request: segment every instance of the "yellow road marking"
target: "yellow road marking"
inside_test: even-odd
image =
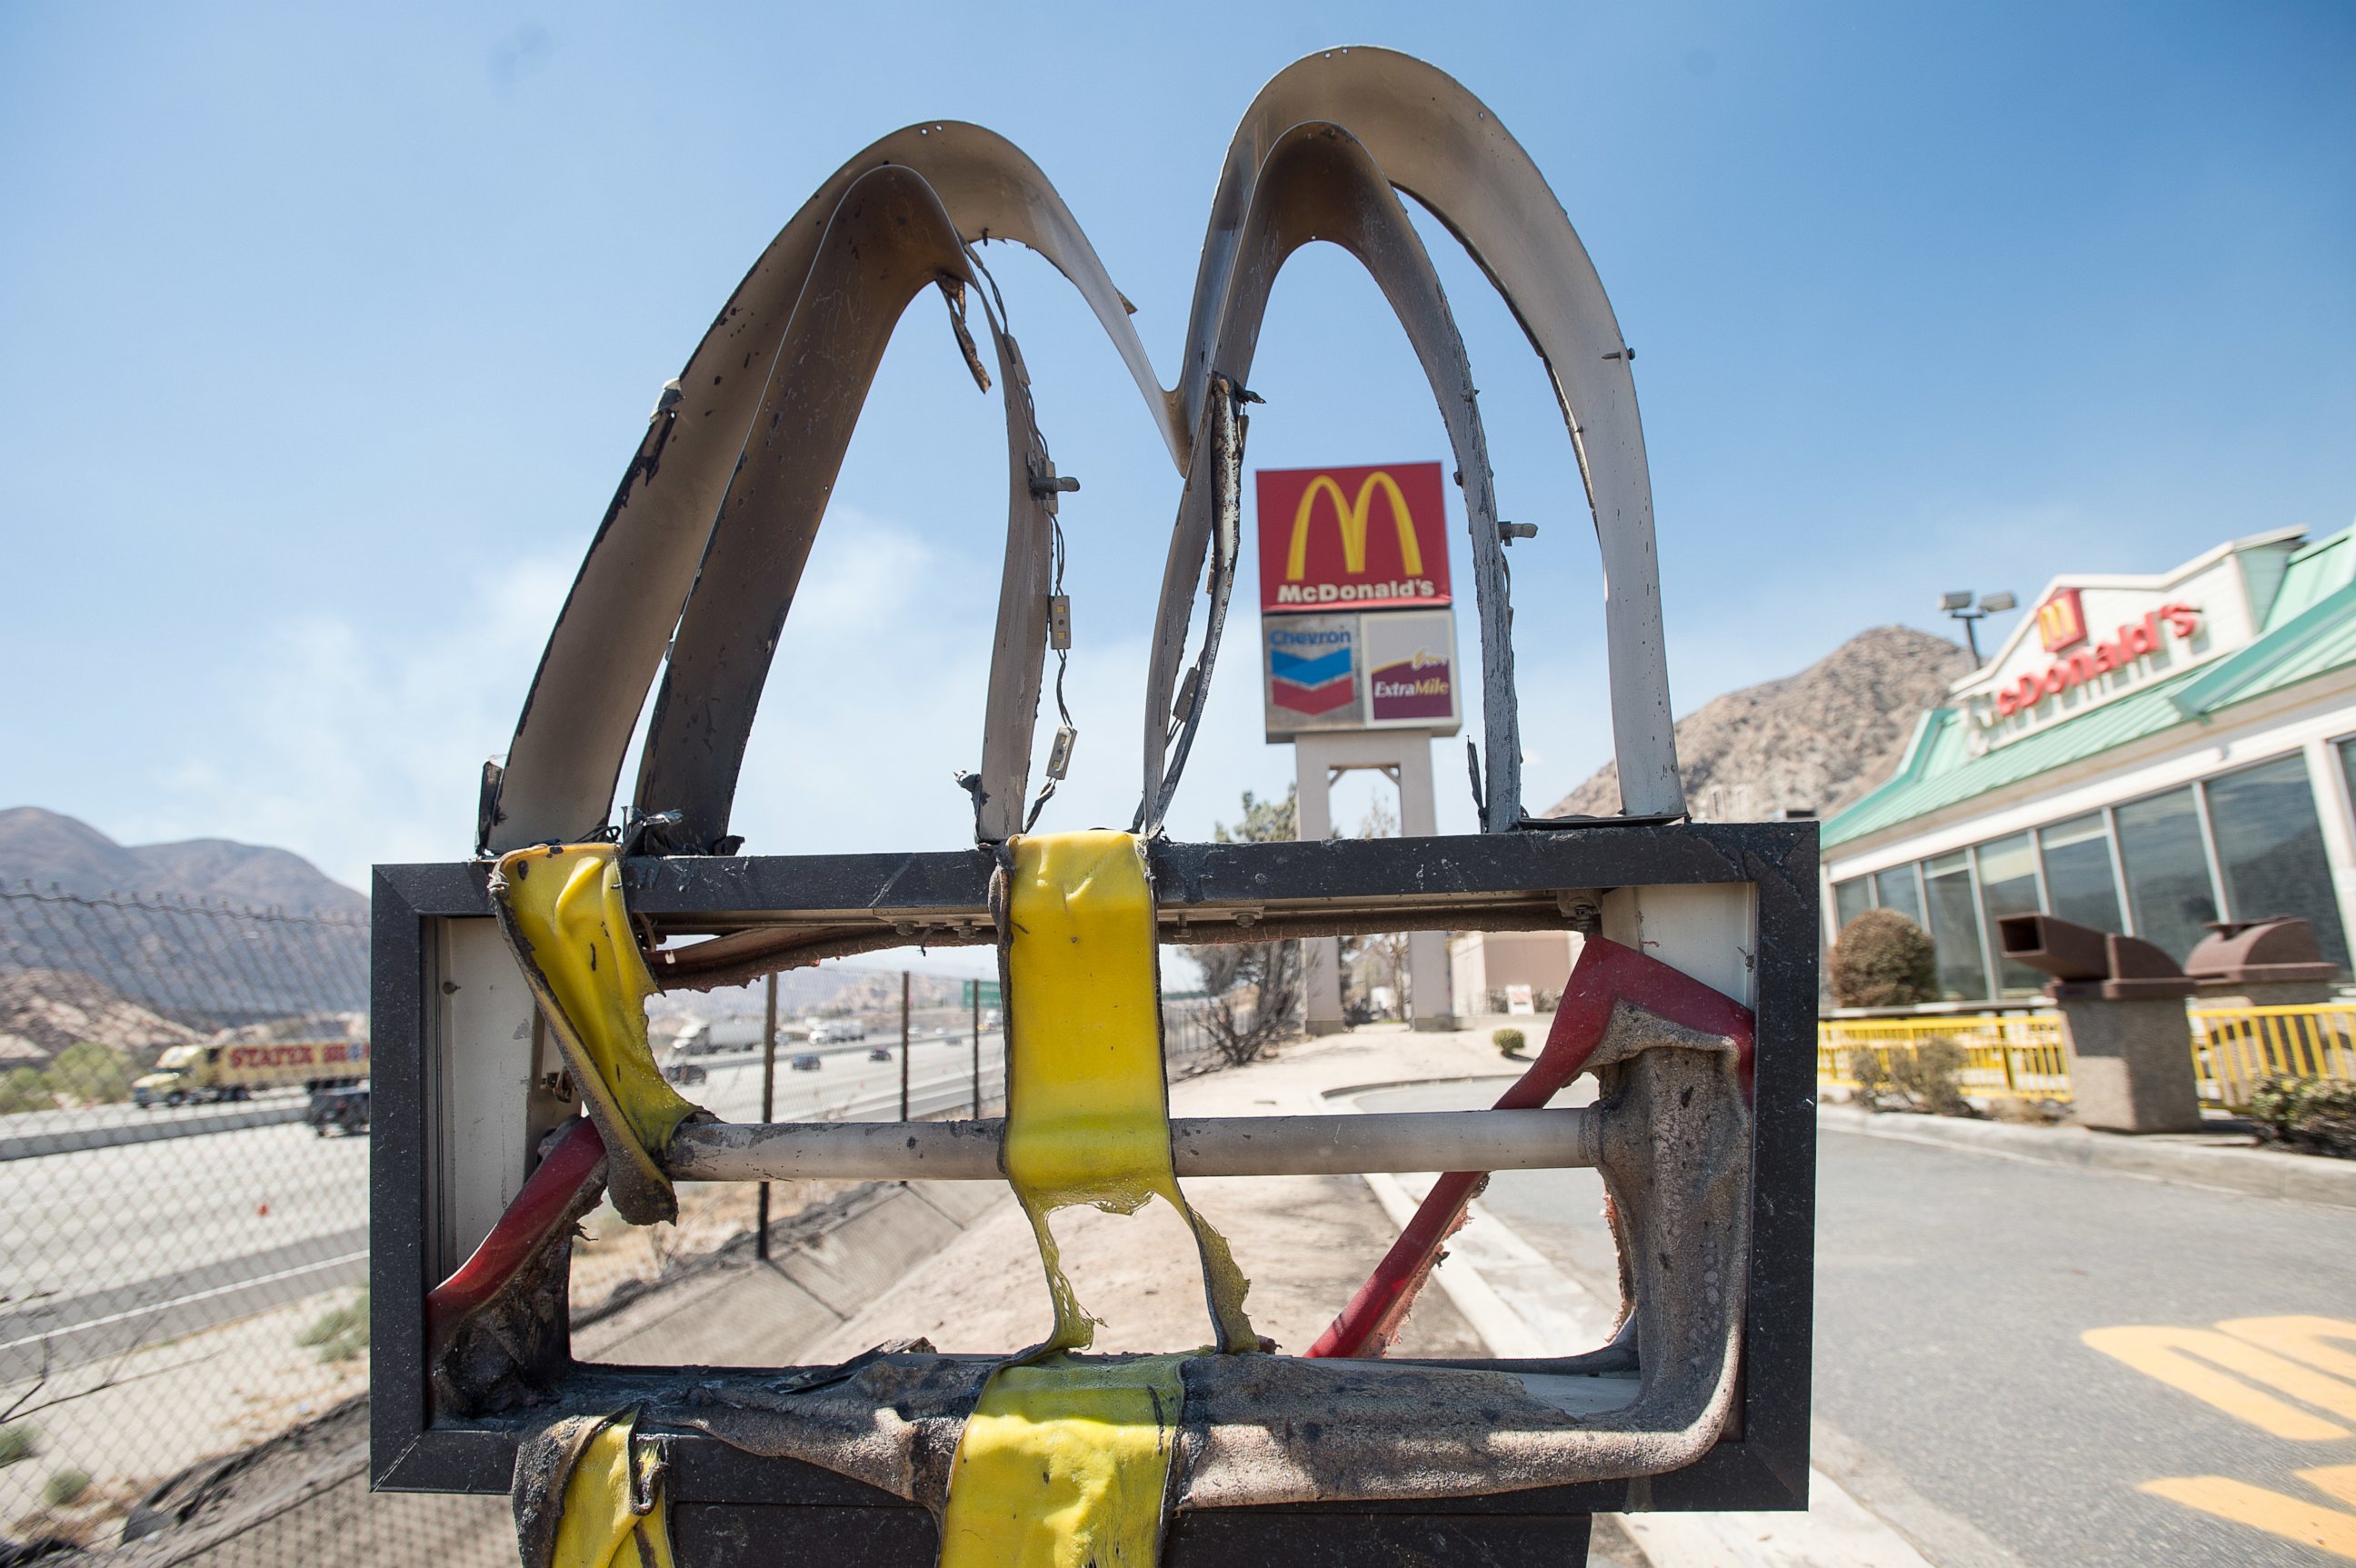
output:
[[[2298,1476],[2321,1490],[2356,1508],[2356,1465],[2306,1469],[2296,1472]]]
[[[2356,1354],[2329,1343],[2336,1340],[2356,1345],[2356,1324],[2310,1315],[2230,1319],[2216,1326],[2224,1332],[2356,1383]]]
[[[2308,1501],[2225,1477],[2203,1477],[2159,1479],[2143,1484],[2138,1489],[2215,1516],[2356,1561],[2356,1513],[2320,1507]],[[2340,1466],[2329,1471],[2302,1471],[2303,1477],[2330,1475],[2342,1496],[2356,1495],[2356,1466]]]
[[[2328,1441],[2351,1436],[2350,1430],[2249,1385],[2256,1382],[2308,1404],[2356,1423],[2356,1385],[2238,1337],[2211,1329],[2153,1326],[2128,1326],[2089,1330],[2081,1337],[2084,1344],[2275,1436],[2302,1441]],[[2242,1323],[2291,1320],[2235,1320]],[[2356,1326],[2340,1325],[2353,1334]]]
[[[2349,1429],[2275,1396],[2280,1394],[2356,1423],[2356,1323],[2314,1316],[2291,1315],[2225,1320],[2212,1329],[2126,1325],[2082,1334],[2082,1342],[2274,1436],[2303,1442],[2349,1438]],[[2138,1491],[2356,1562],[2356,1464],[2298,1469],[2297,1477],[2347,1509],[2223,1476],[2166,1477],[2140,1484]]]

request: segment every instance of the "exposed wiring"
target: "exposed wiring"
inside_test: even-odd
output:
[[[1039,424],[1027,371],[1022,366],[1020,349],[1006,327],[1007,312],[1001,289],[975,245],[967,245],[966,253],[986,290],[976,290],[994,335],[1010,360],[1009,374],[1012,392],[1018,394],[1025,428],[1030,493],[1047,513],[1050,533],[1050,583],[1046,607],[1051,643],[1057,663],[1055,689],[1059,725],[1044,770],[1044,782],[1025,816],[1023,832],[1029,832],[1067,774],[1077,731],[1067,705],[1065,689],[1071,639],[1068,596],[1063,586],[1068,548],[1059,515],[1058,496],[1078,490],[1077,479],[1058,475]],[[961,312],[953,312],[952,318],[963,341]],[[978,364],[978,358],[968,349],[969,360]]]

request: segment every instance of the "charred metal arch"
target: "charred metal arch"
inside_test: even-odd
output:
[[[959,238],[1016,240],[1041,252],[1079,288],[1132,372],[1176,462],[1184,464],[1187,437],[1173,398],[1160,390],[1123,300],[1066,208],[1034,165],[1003,138],[974,125],[938,124],[904,130],[879,140],[835,173],[782,230],[728,301],[656,413],[600,526],[541,660],[505,764],[487,770],[477,847],[492,854],[545,840],[591,837],[606,824],[632,728],[691,596],[732,485],[801,313],[828,305],[809,288],[826,240],[853,188],[864,177],[891,166],[920,179]],[[1009,754],[1016,743],[1028,757],[1028,713],[1022,738],[995,749],[1001,772],[983,784],[1004,816],[984,825],[1003,834],[1018,818],[1023,782]],[[1024,537],[1034,504],[1027,465],[1015,481],[1011,533]],[[1012,669],[993,670],[993,721],[1014,704],[1004,694]],[[697,827],[680,826],[678,839],[691,840],[716,814],[705,808]],[[702,843],[725,836],[725,793],[713,829]],[[751,714],[734,718],[739,755]],[[776,609],[755,606],[755,628],[772,622]],[[686,810],[680,801],[660,801],[644,811]],[[786,545],[798,557],[807,554],[807,540]]]
[[[1401,204],[1362,145],[1336,124],[1316,122],[1296,126],[1280,138],[1265,160],[1226,271],[1207,362],[1211,376],[1248,382],[1269,297],[1284,263],[1296,250],[1319,239],[1338,244],[1366,266],[1408,335],[1448,430],[1464,491],[1474,555],[1483,634],[1485,707],[1491,712],[1491,789],[1499,800],[1497,818],[1483,822],[1486,832],[1512,828],[1519,816],[1518,760],[1507,605],[1491,474],[1468,362],[1436,273]],[[1157,832],[1175,786],[1176,757],[1166,777],[1156,729],[1166,714],[1189,726],[1200,709],[1208,671],[1172,693],[1194,585],[1202,571],[1207,532],[1226,538],[1238,500],[1232,484],[1204,483],[1225,473],[1219,442],[1198,443],[1166,564],[1146,696],[1146,764],[1141,831]],[[1232,551],[1226,573],[1213,572],[1210,620],[1222,619],[1231,582]],[[1240,440],[1231,459],[1239,481]]]
[[[1459,240],[1513,310],[1551,377],[1578,456],[1601,553],[1614,742],[1623,815],[1652,818],[1683,815],[1666,680],[1649,478],[1628,349],[1597,273],[1542,173],[1494,113],[1452,78],[1413,57],[1372,48],[1336,50],[1302,59],[1272,78],[1247,112],[1232,142],[1215,198],[1198,275],[1181,380],[1191,420],[1201,406],[1197,388],[1224,326],[1220,305],[1243,254],[1241,237],[1276,145],[1295,128],[1316,121],[1338,125],[1359,144],[1385,180],[1425,207]],[[1493,527],[1484,542],[1475,516],[1474,555],[1483,630],[1486,764],[1484,831],[1500,831],[1521,820],[1508,607],[1503,600],[1503,559]],[[1468,514],[1473,514],[1473,469],[1465,470]],[[1418,342],[1429,376],[1433,360]]]
[[[726,306],[650,424],[551,638],[504,768],[487,769],[477,847],[493,851],[596,832],[606,821],[634,719],[676,628],[682,639],[634,792],[639,812],[681,811],[674,843],[699,849],[724,840],[736,769],[775,636],[840,453],[826,443],[848,428],[865,384],[812,390],[793,381],[794,347],[830,331],[877,341],[919,284],[885,277],[847,306],[811,286],[854,187],[890,166],[928,188],[941,220],[961,241],[1017,240],[1037,250],[1078,286],[1126,362],[1187,482],[1165,574],[1146,705],[1141,824],[1167,808],[1172,743],[1183,747],[1216,645],[1206,645],[1186,711],[1173,714],[1187,623],[1218,503],[1203,413],[1224,354],[1248,359],[1276,267],[1308,238],[1333,238],[1361,257],[1393,304],[1433,385],[1466,488],[1483,638],[1486,756],[1483,830],[1503,831],[1522,821],[1510,625],[1493,489],[1460,339],[1425,251],[1388,187],[1412,194],[1458,237],[1515,310],[1555,383],[1581,466],[1603,559],[1614,738],[1624,813],[1647,819],[1681,815],[1661,629],[1649,485],[1626,346],[1590,261],[1534,163],[1474,96],[1431,66],[1388,51],[1354,48],[1310,58],[1280,72],[1257,98],[1232,144],[1205,242],[1178,387],[1161,390],[1118,290],[1046,177],[1010,143],[973,125],[935,124],[886,136],[840,169],[781,231]],[[1019,824],[1037,697],[1036,656],[1018,669],[1045,615],[1038,573],[1022,556],[1052,498],[1033,489],[1031,436],[1012,407],[1020,358],[997,332],[1010,417],[1010,542],[985,736],[979,836],[1000,839]],[[816,452],[734,493],[738,462],[815,394]],[[764,568],[744,583],[700,567],[757,558]],[[1228,577],[1215,570],[1208,596],[1222,615]],[[918,242],[937,261],[945,252],[937,223]],[[962,255],[937,275],[971,277]],[[1328,230],[1293,204],[1320,204]],[[766,519],[754,493],[788,515]]]

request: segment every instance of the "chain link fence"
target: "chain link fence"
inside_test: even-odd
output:
[[[20,1551],[109,1548],[161,1521],[155,1506],[206,1471],[353,1405],[367,1384],[367,921],[143,897],[86,897],[22,886],[0,890],[0,1534]],[[415,1552],[357,1538],[314,1555],[314,1561],[422,1562],[423,1538]]]
[[[130,896],[93,897],[0,886],[0,1560],[306,1568],[340,1563],[483,1568],[514,1562],[512,1526],[504,1499],[374,1495],[367,1491],[368,931],[365,918]],[[680,1224],[637,1230],[600,1210],[575,1248],[573,1293],[576,1321],[589,1325],[750,1243],[755,1188],[684,1188]],[[779,1118],[894,1115],[896,1028],[881,1021],[871,1040],[817,1062],[810,1041],[781,1040],[776,1065]],[[921,1031],[914,1115],[942,1115],[1003,1113],[999,1034],[945,1013]],[[692,1067],[684,1092],[738,1120],[758,1116],[758,1020],[719,1018],[704,1029],[709,1055],[666,1054]],[[1165,1004],[1171,1074],[1188,1077],[1220,1065],[1195,998]],[[824,1213],[841,1184],[776,1184],[772,1225]]]

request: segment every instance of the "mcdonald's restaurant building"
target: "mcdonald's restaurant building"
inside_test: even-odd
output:
[[[2149,576],[2079,575],[2059,578],[1986,666],[1951,687],[1948,702],[1926,714],[1892,779],[1825,822],[1822,831],[1826,938],[1871,908],[1894,908],[1924,927],[1934,940],[1943,997],[1960,1008],[2025,1003],[2039,996],[2044,977],[2001,958],[1993,933],[1997,916],[2034,911],[2147,939],[2182,961],[2211,920],[2303,916],[2346,979],[2356,897],[2356,529],[2312,542],[2294,528],[2229,542],[2169,572]]]

